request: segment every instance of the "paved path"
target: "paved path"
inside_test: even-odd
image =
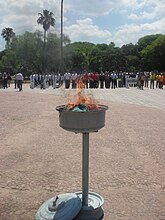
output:
[[[165,135],[165,90],[154,89],[154,90],[146,89],[142,91],[135,88],[125,89],[117,89],[113,90],[99,89],[86,91],[93,94],[95,98],[100,99],[100,103],[106,104],[111,108],[106,113],[106,123],[104,128],[96,132],[90,134],[90,167],[89,190],[101,194],[104,198],[105,202],[103,206],[105,216],[103,220],[165,220]],[[19,92],[12,87],[6,90],[0,89],[0,220],[33,220],[38,209],[43,202],[56,195],[68,192],[76,192],[82,189],[81,165],[82,163],[81,135],[66,131],[59,127],[59,114],[55,110],[55,106],[65,103],[69,93],[75,92],[73,89],[67,90],[61,88],[54,90],[51,88],[44,90],[37,89],[31,90],[28,85],[23,85],[23,92]]]
[[[145,88],[144,90],[140,90],[136,88],[132,88],[126,89],[127,88],[107,89],[92,89],[84,90],[88,93],[91,93],[94,97],[96,99],[106,100],[112,102],[119,103],[134,104],[148,107],[152,107],[160,109],[165,109],[165,87],[164,90],[160,89],[151,89]],[[52,87],[47,88],[46,90],[42,90],[38,88],[32,89],[30,89],[28,84],[24,85],[23,86],[24,92],[37,93],[41,93],[45,94],[46,93],[50,94],[61,95],[65,94],[65,97],[69,96],[67,95],[74,92],[76,90],[70,89],[67,90],[62,87],[54,90]],[[17,92],[17,90],[13,89],[12,85],[11,87],[6,90],[0,89],[0,92],[4,92],[9,91]]]

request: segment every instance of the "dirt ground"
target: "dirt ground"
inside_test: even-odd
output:
[[[82,179],[81,175],[82,157],[82,135],[66,131],[59,127],[58,114],[54,107],[65,103],[65,95],[31,92],[25,91],[21,92],[11,91],[6,92],[1,90],[0,93],[0,220],[34,220],[36,212],[43,202],[56,195],[70,192],[74,192],[82,190]],[[116,103],[105,100],[101,100],[101,104],[109,105],[109,109],[106,113],[106,126],[97,133],[90,133],[90,175],[89,186],[90,190],[98,193],[103,196],[105,201],[103,207],[105,216],[103,220],[165,220],[165,109],[160,109],[132,104]]]

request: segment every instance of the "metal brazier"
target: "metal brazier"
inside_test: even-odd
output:
[[[93,110],[85,112],[76,112],[71,110],[67,110],[65,105],[61,105],[56,107],[56,110],[59,111],[59,119],[60,127],[68,131],[71,131],[76,133],[80,133],[93,132],[97,131],[105,126],[105,112],[108,108],[107,106],[103,105],[98,105],[98,109]]]

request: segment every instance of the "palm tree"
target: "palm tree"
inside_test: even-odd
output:
[[[12,38],[15,36],[15,32],[14,34],[13,29],[8,27],[9,28],[4,28],[2,31],[1,36],[5,39],[6,43],[6,48],[9,48]]]
[[[37,20],[37,23],[43,26],[44,32],[44,46],[43,51],[44,49],[44,54],[43,71],[45,68],[45,52],[46,40],[46,36],[48,29],[49,31],[50,26],[54,27],[55,25],[55,18],[53,18],[54,14],[53,13],[48,11],[49,10],[43,10],[43,15],[42,13],[38,13],[39,17]]]

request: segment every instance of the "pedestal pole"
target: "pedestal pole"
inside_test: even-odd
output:
[[[89,180],[89,133],[83,133],[82,146],[82,204],[83,206],[87,206],[88,204],[88,196]]]

